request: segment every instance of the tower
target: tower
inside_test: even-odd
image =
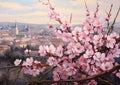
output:
[[[16,22],[15,23],[15,35],[18,35],[19,33],[19,32]]]

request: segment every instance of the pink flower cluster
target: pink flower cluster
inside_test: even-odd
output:
[[[57,37],[58,38],[62,39],[64,43],[64,45],[60,45],[57,47],[56,47],[53,45],[48,46],[46,45],[42,46],[42,44],[39,48],[39,50],[40,56],[44,57],[47,56],[48,58],[47,62],[45,63],[52,67],[56,67],[55,68],[53,71],[53,78],[55,81],[62,80],[81,78],[87,78],[85,77],[90,76],[109,70],[115,66],[115,65],[119,63],[115,62],[115,58],[118,58],[120,54],[120,44],[116,41],[119,37],[119,35],[114,32],[110,33],[112,34],[107,34],[104,28],[105,19],[101,19],[98,15],[98,10],[99,6],[98,4],[95,12],[94,13],[94,17],[90,16],[89,10],[87,8],[87,16],[85,21],[81,27],[77,26],[78,27],[72,27],[71,22],[71,21],[66,20],[62,21],[61,13],[60,15],[57,11],[56,13],[55,7],[51,4],[50,0],[48,0],[47,6],[48,5],[50,9],[50,10],[49,14],[50,18],[56,20],[54,21],[58,21],[61,25],[57,27],[50,26],[50,27],[55,33]],[[44,71],[46,69],[45,68],[40,66],[41,62],[35,61],[34,62],[33,58],[27,58],[23,63],[24,68],[23,69],[24,73],[30,74],[34,76],[37,76],[39,73]],[[94,80],[90,80],[92,81],[84,82],[84,83],[88,85],[97,85],[97,82]],[[120,77],[120,72],[118,72],[117,71],[116,76]],[[15,62],[17,66],[20,63],[18,59],[17,61]],[[74,85],[78,85],[78,83],[74,81]],[[84,72],[88,74],[84,74],[81,72]],[[17,64],[16,62],[17,62],[19,63]]]
[[[26,61],[23,61],[22,66],[23,66],[22,70],[25,74],[29,74],[36,77],[38,74],[39,76],[39,73],[44,71],[45,69],[45,67],[41,66],[41,62],[39,61],[34,60],[36,61],[34,61],[32,57],[28,58],[27,57]],[[14,62],[16,66],[20,64],[21,60],[16,59],[16,61]]]
[[[39,52],[41,56],[47,56],[48,54],[48,56],[52,55],[62,57],[63,55],[63,47],[61,45],[56,48],[54,45],[49,45],[51,46],[39,46]]]
[[[97,5],[97,7],[93,17],[91,16],[90,15],[88,8],[87,11],[87,17],[85,21],[81,27],[77,27],[79,26],[73,28],[70,22],[66,20],[64,21],[62,21],[58,14],[55,10],[55,8],[51,9],[50,7],[50,18],[60,22],[61,26],[57,27],[50,26],[51,30],[52,28],[56,35],[56,36],[64,41],[65,45],[56,47],[52,45],[48,46],[40,46],[39,51],[39,52],[41,55],[42,56],[49,56],[47,62],[50,66],[57,67],[54,69],[53,76],[54,80],[61,80],[61,79],[65,80],[69,78],[69,77],[76,78],[81,75],[83,75],[80,77],[86,77],[80,72],[82,71],[86,72],[89,75],[94,75],[99,73],[105,71],[109,70],[116,65],[115,58],[120,56],[120,44],[115,41],[119,38],[119,35],[114,32],[110,33],[112,34],[107,34],[104,28],[105,19],[101,19],[98,15],[98,11],[99,5]],[[87,84],[89,85],[95,85],[97,84],[93,79],[92,81]],[[105,47],[106,51],[100,51],[99,49],[103,47]],[[49,2],[48,1],[48,5],[52,6],[53,5]],[[119,73],[115,74],[118,75],[118,74]]]

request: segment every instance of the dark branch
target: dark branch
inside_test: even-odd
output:
[[[96,75],[90,76],[86,78],[82,78],[74,80],[61,80],[57,81],[51,80],[43,80],[36,82],[39,83],[53,83],[66,82],[82,82],[94,79],[104,76],[113,72],[118,69],[120,69],[120,65],[118,65],[116,66],[111,69],[107,71],[105,71]]]

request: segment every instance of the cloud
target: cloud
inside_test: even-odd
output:
[[[71,4],[77,6],[75,5],[79,5],[84,4],[84,0],[70,0],[70,2]],[[91,5],[95,4],[96,2],[96,0],[86,0],[86,4],[87,3]]]
[[[49,20],[47,16],[47,13],[39,11],[33,11],[35,12],[31,12],[22,14],[16,14],[12,15],[14,14],[0,13],[0,22],[14,22],[15,20],[19,22],[28,23],[40,24],[43,23],[41,24],[46,23],[48,23],[48,19]]]
[[[30,12],[20,15],[23,16],[29,17],[36,16],[44,16],[48,13],[44,12],[38,10],[36,11]]]
[[[0,2],[0,7],[3,8],[13,10],[21,10],[30,9],[31,7],[30,6],[26,6],[18,3],[12,2]]]
[[[38,24],[43,23],[48,23],[49,21],[48,12],[48,8],[40,3],[36,1],[35,0],[33,4],[26,4],[28,5],[21,4],[17,2],[18,3],[13,2],[9,2],[5,1],[7,2],[0,2],[0,8],[10,9],[10,11],[6,11],[2,13],[1,11],[0,16],[0,20],[1,22],[4,21],[14,22],[16,20],[19,22],[36,23]],[[79,24],[83,23],[83,20],[84,22],[86,16],[85,15],[86,11],[84,3],[84,0],[70,0],[66,1],[66,2],[65,4],[65,0],[61,0],[61,1],[56,0],[56,4],[55,6],[57,11],[63,14],[66,18],[66,19],[70,20],[69,19],[71,12],[73,16],[72,22],[76,24],[76,23]],[[111,5],[109,4],[114,2],[114,0],[110,0],[107,4],[107,1],[104,2],[104,0],[86,0],[86,2],[88,6],[91,13],[92,15],[93,13],[96,8],[96,1],[99,1],[100,7],[100,17],[101,15],[104,19],[105,15],[106,17],[105,10],[108,10],[110,6]],[[120,3],[117,2],[120,0],[115,0],[118,1],[114,3],[114,7],[112,12],[112,16],[115,16],[116,11],[120,5]],[[120,21],[120,18],[118,18],[117,21]],[[17,11],[18,9],[19,13]],[[68,1],[68,6],[67,4]],[[12,13],[13,12],[15,13]]]

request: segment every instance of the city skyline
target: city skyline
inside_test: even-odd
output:
[[[17,20],[17,22],[29,23],[36,24],[45,24],[49,23],[48,10],[49,9],[40,3],[41,2],[46,1],[48,0],[19,0],[0,0],[0,22],[15,22],[13,21]],[[67,18],[69,18],[69,17],[72,12],[73,17],[72,22],[74,24],[79,24],[83,23],[83,22],[85,18],[85,10],[84,0],[52,0],[54,3],[57,11],[61,13]],[[98,2],[100,6],[100,13],[98,14],[104,18],[106,14],[105,11],[108,11],[110,7],[110,6],[113,2],[112,19],[114,18],[117,11],[120,5],[119,0],[86,0],[87,5],[91,13],[92,14],[96,8],[96,3]],[[117,22],[120,22],[120,18],[118,18],[117,17]],[[119,17],[120,17],[120,15],[118,16]],[[50,23],[52,23],[51,21]],[[54,21],[53,23],[55,23]]]

